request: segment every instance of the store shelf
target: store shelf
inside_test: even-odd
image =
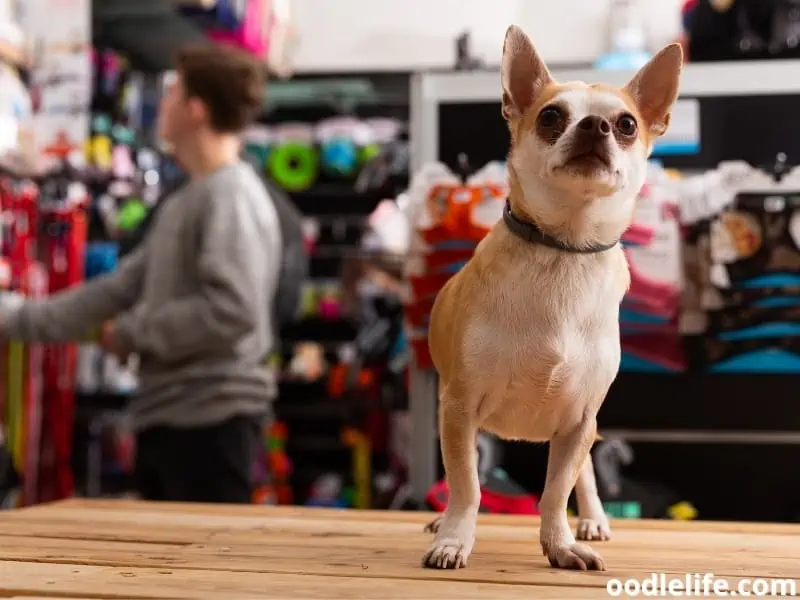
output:
[[[95,47],[107,47],[115,49],[126,57],[137,70],[153,73],[158,73],[173,68],[175,55],[182,47],[197,43],[204,43],[209,41],[204,32],[178,13],[174,6],[161,0],[138,0],[134,2],[127,0],[92,0],[92,27]]]
[[[749,61],[689,64],[683,68],[680,95],[686,97],[740,96],[800,94],[800,60],[768,60],[764,61]],[[469,72],[421,73],[415,76],[415,81],[426,100],[442,103],[460,103],[500,101],[500,70]],[[556,69],[552,69],[552,76],[558,81],[564,82],[573,81],[600,82],[615,85],[625,85],[634,75],[634,71],[610,71],[591,69]]]

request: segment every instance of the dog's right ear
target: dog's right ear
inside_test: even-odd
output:
[[[502,103],[502,113],[506,120],[519,118],[531,105],[543,87],[553,80],[545,64],[536,51],[530,39],[519,26],[513,25],[508,28],[505,36],[503,48],[501,76],[503,90]]]

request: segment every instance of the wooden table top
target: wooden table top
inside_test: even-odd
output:
[[[181,598],[210,600],[271,599],[405,599],[458,600],[610,598],[605,588],[609,579],[646,578],[656,571],[684,581],[686,573],[712,573],[734,587],[744,578],[788,578],[800,583],[800,525],[652,521],[614,521],[612,541],[597,544],[609,568],[606,572],[570,572],[550,569],[538,546],[536,518],[480,516],[476,546],[467,568],[456,571],[423,570],[419,563],[431,537],[422,530],[430,515],[424,513],[355,511],[297,508],[167,505],[130,502],[74,500],[58,504],[0,513],[0,598],[121,599]]]

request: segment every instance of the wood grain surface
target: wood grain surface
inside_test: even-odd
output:
[[[311,509],[295,507],[241,507],[73,500],[56,504],[0,513],[0,598],[89,600],[108,599],[152,600],[161,599],[243,600],[248,599],[372,599],[463,600],[610,598],[605,585],[611,579],[647,579],[653,572],[684,580],[687,574],[712,573],[733,588],[744,579],[792,579],[800,588],[800,525],[651,521],[614,521],[612,541],[597,544],[609,568],[604,572],[568,572],[549,568],[537,542],[538,519],[523,517],[480,516],[476,546],[467,568],[453,572],[422,569],[419,561],[431,538],[422,528],[432,515],[426,513]]]

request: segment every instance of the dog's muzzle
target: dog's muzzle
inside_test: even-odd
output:
[[[602,117],[594,116],[588,116],[581,120],[577,125],[573,133],[570,147],[567,156],[566,164],[573,164],[577,166],[600,167],[604,166],[610,169],[611,163],[611,147],[612,127],[608,120]]]

